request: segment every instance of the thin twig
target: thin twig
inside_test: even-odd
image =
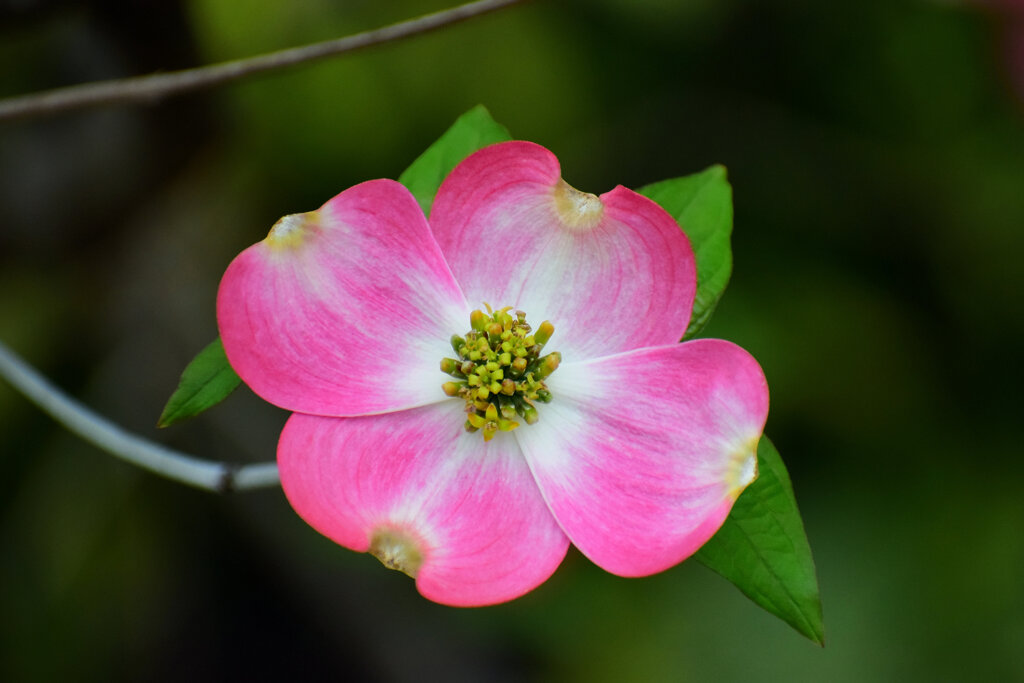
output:
[[[136,465],[171,479],[203,489],[215,492],[241,491],[274,486],[280,482],[276,463],[264,463],[241,465],[204,460],[173,450],[130,433],[95,413],[57,388],[26,362],[0,341],[0,375],[43,410],[72,432],[101,449]]]
[[[83,84],[0,100],[0,121],[46,116],[78,109],[119,104],[150,104],[166,97],[218,85],[259,73],[280,69],[393,41],[444,27],[518,3],[523,0],[480,0],[381,28],[341,38],[242,59],[186,70]]]

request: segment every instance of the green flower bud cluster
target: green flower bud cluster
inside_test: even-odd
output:
[[[519,418],[531,425],[539,419],[535,402],[548,403],[553,398],[544,381],[559,365],[562,354],[555,352],[542,356],[541,352],[554,331],[553,325],[545,320],[535,332],[526,321],[526,314],[520,310],[511,315],[509,306],[494,312],[486,303],[487,313],[476,309],[470,316],[471,330],[463,336],[452,335],[451,344],[458,358],[443,358],[440,369],[455,379],[441,386],[446,395],[465,400],[467,417],[465,428],[471,432],[481,431],[486,442],[499,431],[510,431],[520,426]]]

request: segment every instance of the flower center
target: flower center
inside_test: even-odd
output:
[[[465,400],[467,417],[464,428],[471,432],[481,431],[486,442],[499,431],[510,431],[520,426],[517,417],[531,425],[539,419],[534,402],[549,403],[553,397],[543,381],[560,366],[561,354],[556,352],[541,356],[541,352],[554,331],[553,325],[545,320],[535,332],[526,321],[526,314],[520,310],[511,315],[509,306],[494,312],[486,303],[487,313],[475,309],[470,316],[471,330],[463,336],[453,335],[450,342],[459,358],[444,358],[441,362],[441,370],[456,379],[441,386],[446,395]]]

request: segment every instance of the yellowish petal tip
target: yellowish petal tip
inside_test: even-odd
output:
[[[402,572],[411,577],[415,578],[423,561],[423,554],[418,544],[407,534],[387,528],[379,528],[372,534],[369,552],[377,558],[385,567]]]
[[[744,489],[757,479],[758,475],[757,445],[760,438],[757,438],[748,443],[744,448],[739,449],[732,455],[727,475],[728,494],[733,500],[737,499]]]
[[[301,245],[312,232],[318,227],[318,215],[316,211],[303,213],[286,215],[277,221],[271,229],[265,240],[266,244],[276,250],[293,249]]]
[[[598,224],[603,217],[604,206],[600,198],[593,194],[579,191],[560,179],[554,190],[554,200],[556,212],[566,227],[575,230],[584,230],[592,228]]]

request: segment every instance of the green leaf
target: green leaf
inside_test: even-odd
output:
[[[706,324],[728,284],[732,269],[731,236],[733,219],[732,192],[723,166],[715,165],[695,174],[654,183],[639,189],[639,193],[653,200],[674,217],[689,238],[696,257],[698,285],[691,320],[683,338],[687,339],[696,335]]]
[[[824,629],[820,596],[814,563],[786,468],[773,444],[765,436],[760,439],[758,450],[759,476],[738,499],[724,525],[695,555],[696,559],[737,586],[742,592],[763,608],[785,621],[802,634],[820,645],[824,645]]]
[[[478,105],[458,118],[454,124],[401,174],[399,181],[411,191],[423,210],[425,215],[429,216],[433,200],[442,181],[457,164],[474,151],[494,143],[512,140],[511,135],[505,127],[494,121],[485,107]]]
[[[168,401],[158,422],[158,427],[166,427],[174,423],[199,414],[223,400],[236,388],[241,381],[228,362],[219,337],[205,348],[191,361],[182,374],[178,387]]]

